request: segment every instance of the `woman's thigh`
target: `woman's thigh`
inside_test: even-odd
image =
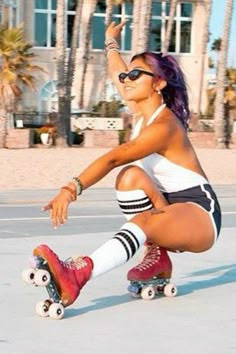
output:
[[[214,230],[209,214],[195,204],[187,203],[176,203],[164,207],[160,210],[154,209],[143,213],[136,216],[131,220],[141,227],[147,236],[147,240],[173,251],[183,251],[200,252],[205,251],[211,247],[214,243]]]

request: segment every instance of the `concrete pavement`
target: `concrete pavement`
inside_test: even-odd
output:
[[[40,207],[50,191],[18,190],[2,192],[0,196],[0,251],[1,255],[0,272],[1,276],[0,309],[1,316],[0,329],[0,354],[43,354],[57,353],[62,354],[70,352],[87,354],[122,353],[128,354],[152,352],[174,354],[234,354],[236,350],[236,341],[235,337],[236,323],[235,285],[236,273],[235,251],[236,247],[236,185],[220,185],[216,187],[223,210],[223,227],[219,241],[210,251],[199,254],[170,254],[174,265],[173,282],[178,286],[178,295],[174,298],[159,297],[151,301],[138,300],[130,298],[127,289],[126,273],[131,266],[138,262],[141,256],[141,251],[127,264],[88,283],[75,303],[67,309],[64,320],[58,321],[38,317],[34,311],[35,303],[48,297],[45,290],[24,284],[21,279],[21,270],[28,266],[28,259],[34,247],[41,243],[48,243],[63,259],[75,253],[89,254],[111,237],[124,220],[114,200],[114,191],[109,188],[89,190],[81,198],[80,202],[73,204],[70,210],[71,217],[65,226],[55,231],[51,227],[47,216],[40,211]]]
[[[62,354],[70,352],[86,354],[127,354],[152,352],[174,354],[236,354],[236,310],[235,295],[236,263],[235,259],[236,239],[236,170],[235,163],[236,151],[207,149],[198,150],[199,158],[215,188],[219,197],[223,212],[223,228],[219,239],[215,246],[207,252],[199,254],[184,253],[171,255],[174,267],[173,282],[178,286],[178,295],[174,298],[159,297],[151,301],[136,300],[129,297],[127,290],[126,271],[139,261],[141,256],[141,251],[127,264],[88,283],[76,302],[66,310],[65,319],[58,321],[38,317],[34,310],[35,303],[48,297],[45,290],[24,284],[21,278],[21,272],[28,264],[28,259],[34,247],[41,243],[48,243],[63,259],[75,253],[90,254],[113,235],[122,224],[124,220],[116,204],[113,186],[115,173],[110,175],[102,182],[85,192],[77,203],[71,205],[69,223],[56,231],[51,228],[48,218],[40,209],[64,182],[105,150],[84,149],[50,150],[31,149],[16,151],[0,150],[1,169],[0,180],[0,289],[0,354],[46,354],[55,353]]]

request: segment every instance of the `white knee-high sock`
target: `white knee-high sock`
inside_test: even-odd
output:
[[[149,210],[153,208],[153,204],[149,198],[142,189],[138,189],[138,190],[125,191],[121,191],[117,190],[116,192],[117,200],[122,212],[126,218],[128,220],[129,220],[137,214],[147,210]]]
[[[122,227],[119,232],[116,233],[112,239],[108,241],[94,252],[90,257],[93,262],[93,270],[91,278],[94,278],[107,272],[125,263],[134,255],[141,245],[143,245],[146,240],[146,236],[141,228],[135,224],[131,222],[126,222]]]

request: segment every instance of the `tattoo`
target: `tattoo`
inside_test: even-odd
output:
[[[121,150],[128,150],[134,146],[136,144],[132,141],[130,141],[128,142],[123,145],[121,145]]]
[[[151,212],[152,215],[161,214],[161,213],[165,213],[165,211],[157,209],[152,209]]]

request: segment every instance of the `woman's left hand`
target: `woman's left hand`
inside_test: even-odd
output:
[[[50,216],[51,222],[54,228],[56,229],[58,225],[63,225],[67,220],[68,205],[72,202],[71,194],[65,190],[61,190],[47,205],[42,208],[43,211],[48,211],[50,212]]]
[[[116,25],[116,22],[111,22],[109,26],[107,28],[105,32],[105,37],[106,39],[113,38],[117,40],[118,39],[123,28],[126,24],[128,20],[125,20]]]

